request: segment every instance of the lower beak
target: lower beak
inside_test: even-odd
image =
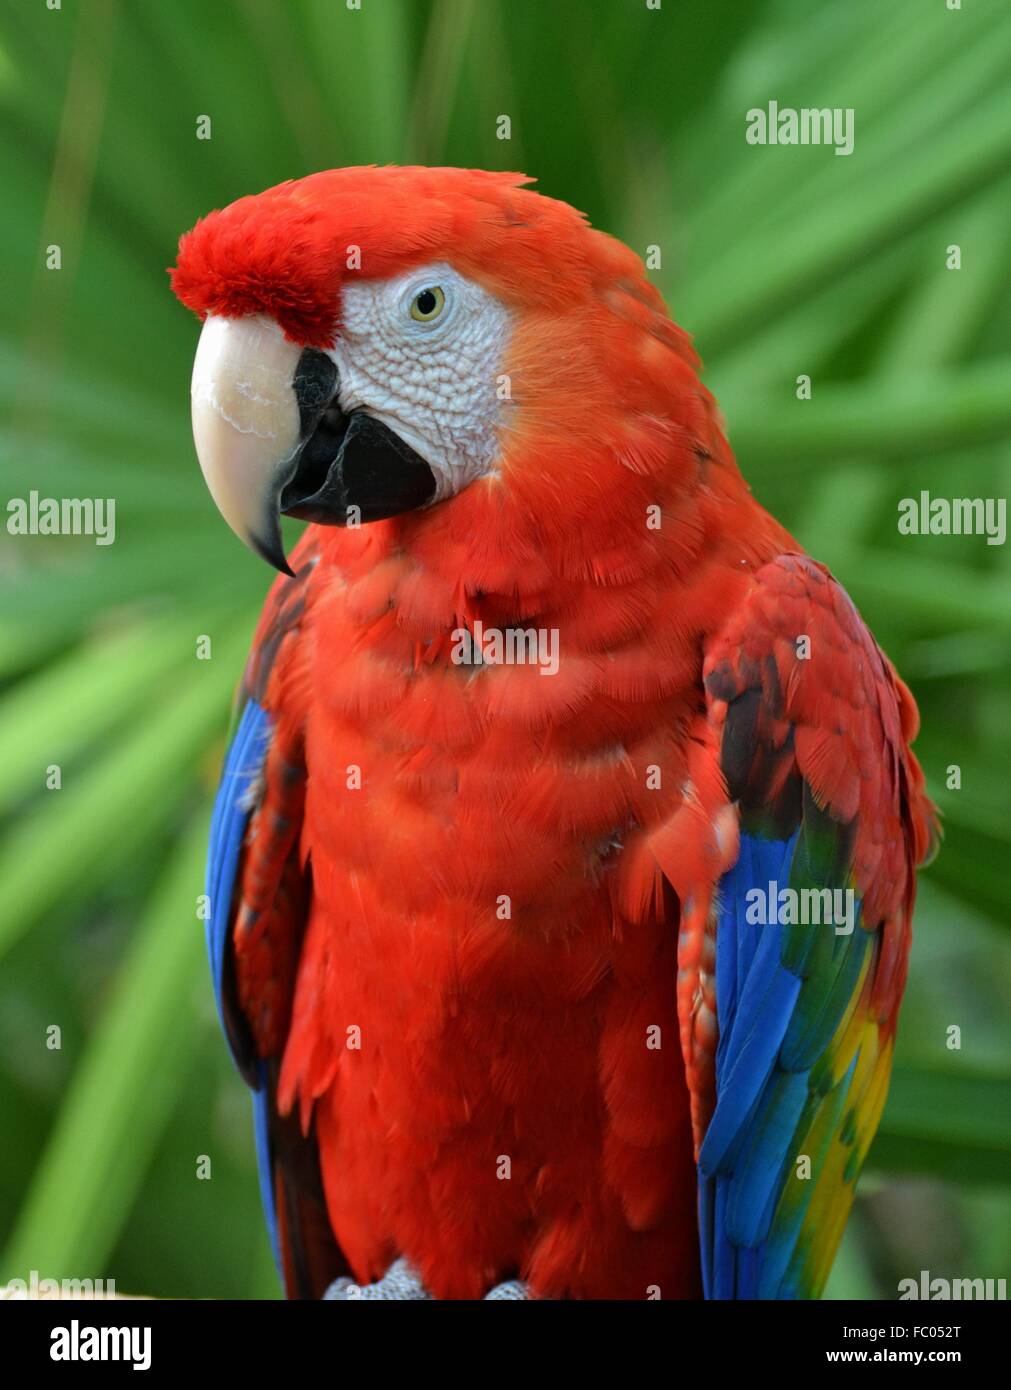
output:
[[[282,514],[330,525],[357,525],[421,507],[433,500],[437,483],[429,465],[382,422],[358,410],[345,415],[337,404],[338,368],[327,354],[290,343],[272,320],[261,316],[232,320],[212,315],[204,324],[195,358],[192,379],[192,423],[197,454],[207,485],[222,516],[238,537],[283,573],[292,574],[284,553],[280,524]]]

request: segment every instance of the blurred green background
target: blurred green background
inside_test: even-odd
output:
[[[917,747],[946,822],[946,845],[922,883],[892,1094],[828,1294],[894,1298],[900,1276],[1006,1276],[1011,1242],[1011,947],[1008,933],[1009,551],[977,537],[899,537],[896,503],[908,495],[1006,497],[1011,433],[1011,11],[1004,0],[889,0],[747,0],[662,0],[474,0],[215,0],[4,0],[0,30],[2,495],[116,497],[117,540],[0,538],[0,1276],[114,1276],[120,1289],[164,1296],[278,1296],[258,1207],[247,1099],[217,1031],[196,912],[206,828],[233,688],[270,574],[224,528],[201,481],[189,434],[188,383],[198,324],[171,298],[166,273],[179,234],[210,209],[289,177],[340,164],[411,161],[523,169],[639,250],[662,248],[655,278],[700,349],[741,463],[757,494],[844,583],[919,697],[925,729]],[[775,98],[781,105],[855,108],[855,152],[746,145],[745,110]],[[798,374],[812,375],[813,399],[797,401]],[[498,115],[511,115],[512,140],[496,139]],[[45,789],[49,765],[61,766],[62,789]],[[212,1158],[212,1180],[196,1179],[199,1155]],[[195,659],[202,634],[212,637],[212,660]],[[196,140],[198,116],[210,116],[212,139]],[[50,245],[61,246],[62,269],[45,268]],[[962,269],[945,268],[951,244],[961,246]],[[951,764],[961,768],[961,790],[945,789]],[[949,1026],[962,1028],[961,1050],[946,1048]]]

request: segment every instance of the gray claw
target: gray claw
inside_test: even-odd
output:
[[[500,1300],[530,1300],[531,1296],[525,1284],[518,1280],[510,1280],[493,1287],[484,1297],[483,1301]]]
[[[392,1265],[382,1279],[372,1284],[361,1286],[348,1277],[342,1277],[329,1286],[323,1296],[323,1301],[350,1301],[367,1300],[400,1301],[419,1300],[434,1301],[406,1260],[401,1258]],[[484,1297],[484,1301],[523,1301],[531,1299],[526,1285],[517,1280],[510,1280],[493,1287]]]
[[[322,1297],[324,1301],[389,1300],[394,1301],[421,1300],[431,1300],[432,1296],[425,1290],[419,1278],[404,1259],[398,1259],[377,1283],[362,1286],[347,1277],[341,1278],[330,1285]]]

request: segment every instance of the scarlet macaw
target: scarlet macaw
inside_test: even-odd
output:
[[[277,567],[242,686],[242,711],[217,799],[211,843],[209,949],[224,1029],[254,1097],[263,1200],[289,1297],[347,1296],[351,1278],[371,1297],[794,1298],[822,1290],[885,1098],[908,953],[915,867],[926,855],[934,818],[910,744],[918,725],[915,702],[837,582],[753,499],[736,466],[690,345],[632,252],[514,174],[427,168],[355,168],[289,182],[210,214],[182,239],[172,286],[204,320],[192,381],[196,449],[213,497],[232,529]],[[286,564],[279,514],[312,522]]]

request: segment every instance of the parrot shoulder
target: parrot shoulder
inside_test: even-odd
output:
[[[698,1154],[704,1274],[709,1297],[766,1298],[817,1296],[823,1287],[887,1093],[898,1008],[905,982],[916,869],[928,852],[936,822],[910,742],[918,725],[915,703],[843,590],[826,569],[803,554],[783,554],[757,571],[741,603],[708,646],[703,669],[708,717],[728,800],[737,813],[738,857],[717,882],[703,930],[716,940],[709,960],[716,982],[697,986],[714,1003],[718,1035],[711,1067],[694,1069],[713,1086]]]
[[[824,1283],[887,1092],[897,1015],[905,980],[917,865],[925,861],[937,824],[910,742],[919,725],[915,703],[842,588],[824,567],[801,553],[782,553],[752,570],[702,649],[703,700],[689,734],[682,805],[627,855],[621,889],[625,913],[635,919],[655,897],[655,874],[675,890],[678,943],[678,1018],[698,1161],[701,1253],[707,1298],[815,1297]]]

